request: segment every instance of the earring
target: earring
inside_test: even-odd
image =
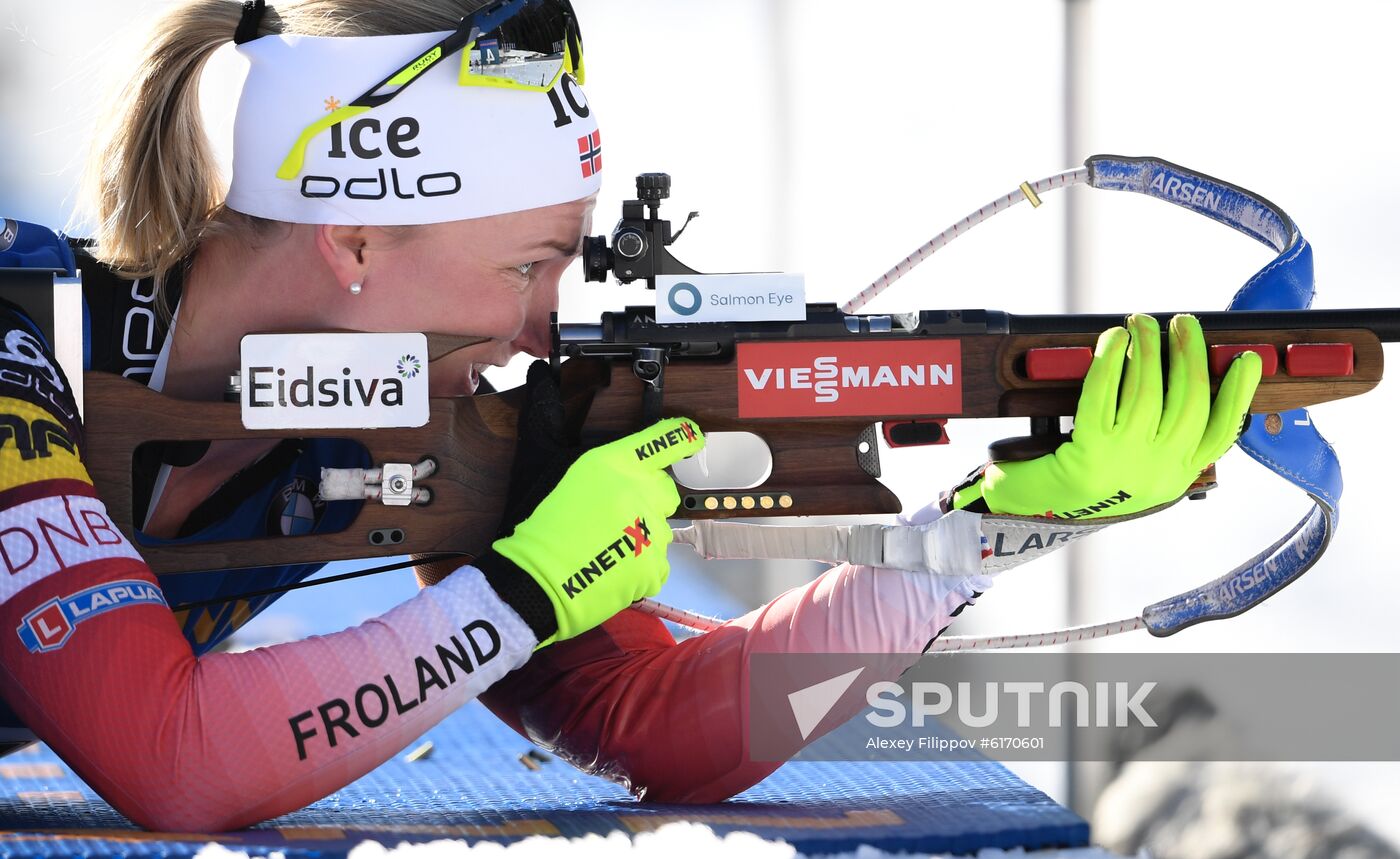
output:
[[[357,295],[361,294],[363,287],[360,282],[352,282],[349,286],[349,291],[351,295]]]

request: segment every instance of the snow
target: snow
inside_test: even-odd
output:
[[[704,859],[721,854],[730,859],[802,859],[794,847],[782,841],[769,841],[751,833],[731,833],[722,837],[705,825],[692,823],[672,823],[630,839],[621,832],[570,839],[537,835],[508,845],[485,841],[470,845],[463,841],[445,840],[388,847],[375,842],[364,842],[350,851],[349,859],[446,859],[450,857],[472,857],[476,859],[610,859],[615,856],[636,859]],[[1037,851],[986,849],[975,854],[975,859],[1122,859],[1121,855],[1094,848],[1076,849]],[[931,859],[954,859],[950,854],[889,853],[863,846],[853,853],[834,854],[829,859],[911,859],[916,856]],[[246,859],[248,854],[211,843],[198,852],[196,859]],[[1137,859],[1150,859],[1144,851]]]

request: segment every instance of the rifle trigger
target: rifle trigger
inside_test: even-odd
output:
[[[633,372],[643,383],[642,413],[644,423],[650,424],[660,419],[664,392],[664,369],[667,362],[667,351],[659,347],[639,347],[634,349]]]

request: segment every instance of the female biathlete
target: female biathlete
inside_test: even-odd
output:
[[[302,807],[370,771],[474,696],[526,737],[650,800],[716,802],[758,782],[778,764],[748,760],[749,655],[767,652],[889,652],[892,676],[909,664],[992,580],[976,546],[946,546],[948,557],[967,557],[963,577],[842,565],[716,631],[676,643],[658,620],[626,607],[661,588],[677,493],[664,467],[700,449],[704,437],[684,418],[671,418],[549,473],[547,463],[517,462],[544,490],[519,509],[518,524],[473,565],[419,573],[428,585],[410,600],[351,630],[242,653],[208,652],[272,598],[176,616],[168,606],[303,579],[315,566],[157,578],[109,520],[83,465],[84,436],[68,383],[38,331],[14,306],[1,311],[0,402],[9,434],[0,450],[0,671],[10,719],[50,745],[84,780],[131,820],[156,830],[215,831],[248,825]],[[601,167],[601,136],[581,88],[584,68],[578,25],[566,0],[287,0],[272,8],[223,0],[185,0],[155,23],[139,64],[96,133],[86,192],[97,226],[93,242],[73,243],[84,278],[88,368],[134,376],[176,398],[219,400],[246,332],[283,330],[422,331],[485,338],[430,365],[433,395],[471,395],[481,370],[521,352],[544,356],[560,277],[588,230]],[[1101,336],[1069,444],[1036,461],[983,467],[913,518],[926,523],[950,507],[1038,516],[1127,495],[1114,514],[1174,501],[1234,440],[1259,377],[1258,356],[1245,352],[1228,374],[1212,407],[1200,328],[1190,316],[1172,321],[1170,381],[1163,396],[1157,322],[1138,315]],[[143,463],[144,534],[163,541],[260,536],[343,528],[355,505],[315,500],[320,466],[365,466],[352,446],[320,441],[183,446]],[[236,116],[232,178],[225,192],[200,125],[196,92],[205,60],[231,39],[251,64]],[[572,593],[560,583],[639,521],[650,536],[586,589]],[[681,442],[642,462],[632,452],[645,440],[669,433]],[[532,391],[548,406],[547,374],[533,372]]]

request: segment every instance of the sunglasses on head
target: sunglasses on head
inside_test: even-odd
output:
[[[568,0],[502,0],[464,16],[454,31],[347,104],[339,107],[305,128],[277,172],[279,178],[292,180],[302,173],[307,147],[318,135],[337,124],[386,104],[432,67],[461,51],[459,85],[538,92],[550,91],[566,73],[582,84],[585,77],[581,38],[575,14]]]

